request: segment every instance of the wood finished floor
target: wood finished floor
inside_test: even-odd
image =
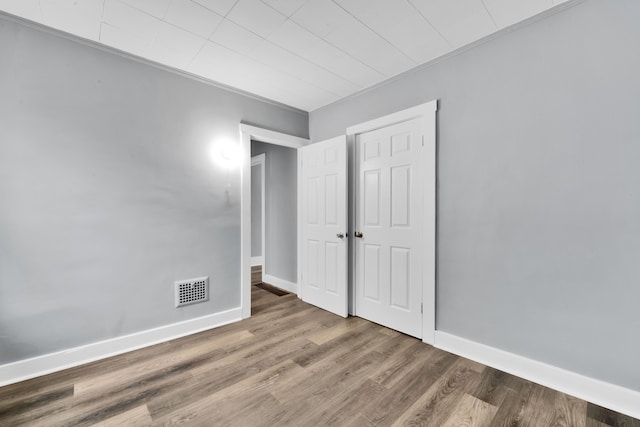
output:
[[[251,271],[251,284],[253,285],[257,285],[261,283],[262,283],[262,266],[252,266]]]
[[[252,290],[253,317],[240,322],[86,365],[0,388],[0,426],[151,425],[256,426],[376,426],[399,425],[453,426],[640,426],[639,421],[434,348],[412,338],[359,318],[343,319],[304,303],[291,293],[280,297],[253,285]]]

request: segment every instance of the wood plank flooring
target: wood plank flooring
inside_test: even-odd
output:
[[[0,388],[0,426],[151,425],[256,426],[380,426],[403,425],[447,426],[640,426],[639,421],[426,345],[415,339],[359,318],[343,319],[304,303],[291,293],[280,297],[253,285],[252,294],[253,316],[247,320],[86,365]]]
[[[252,266],[251,271],[251,282],[252,286],[255,285],[262,283],[262,266]]]

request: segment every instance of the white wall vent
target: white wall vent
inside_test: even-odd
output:
[[[209,277],[201,277],[199,278],[177,281],[175,283],[175,305],[178,307],[203,302],[209,299]]]

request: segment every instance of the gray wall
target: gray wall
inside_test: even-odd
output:
[[[263,164],[258,164],[251,167],[251,257],[262,257],[262,172]]]
[[[265,208],[266,212],[265,255],[263,274],[267,274],[297,284],[297,150],[276,145],[252,141],[252,156],[263,153],[266,155],[265,166]]]
[[[310,113],[310,134],[314,141],[345,133],[345,127],[434,99],[441,100],[438,115],[438,190],[437,329],[632,389],[640,391],[639,341],[640,263],[640,3],[635,0],[600,1],[590,0],[500,34],[497,38],[407,74],[378,88]]]
[[[208,85],[131,59],[32,28],[0,15],[0,252],[0,364],[15,361],[239,307],[240,301],[240,169],[223,170],[211,161],[211,146],[219,137],[238,142],[240,121],[303,137],[308,136],[307,114]],[[210,275],[211,297],[209,302],[176,309],[173,300],[174,280]]]

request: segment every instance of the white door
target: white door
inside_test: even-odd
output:
[[[356,315],[413,336],[422,337],[422,252],[423,240],[422,171],[420,165],[423,136],[423,122],[420,118],[356,135],[357,182],[355,238],[356,264]]]
[[[301,283],[302,297],[304,301],[344,317],[347,316],[347,175],[347,157],[346,138],[343,136],[306,146],[300,149],[302,160],[301,166],[302,170],[302,272]]]

